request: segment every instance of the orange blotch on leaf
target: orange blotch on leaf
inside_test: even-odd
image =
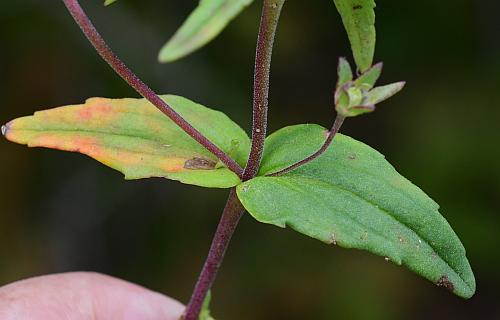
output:
[[[88,121],[96,119],[100,120],[111,117],[115,112],[112,107],[109,103],[109,99],[99,98],[95,98],[93,99],[89,99],[86,104],[82,105],[80,109],[76,113],[76,118],[81,121]]]
[[[73,152],[77,152],[88,155],[92,157],[98,157],[102,155],[102,150],[98,139],[90,137],[81,137],[77,136],[69,139],[64,139],[54,134],[42,134],[29,142],[29,146],[34,147],[44,147]]]
[[[185,171],[187,171],[184,167],[185,162],[189,159],[183,158],[171,158],[163,160],[159,163],[159,167],[163,170],[167,172],[174,173]]]

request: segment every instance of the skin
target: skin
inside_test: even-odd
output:
[[[21,319],[38,320],[138,320],[178,320],[184,310],[184,306],[175,300],[131,283],[104,275],[95,273],[77,272],[43,276],[15,282],[0,288],[0,320],[17,320]]]

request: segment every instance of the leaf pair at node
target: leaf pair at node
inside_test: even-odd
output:
[[[82,105],[67,106],[38,112],[33,116],[19,118],[8,123],[2,130],[8,140],[34,147],[45,147],[83,153],[125,174],[126,179],[163,177],[204,187],[227,188],[237,186],[237,194],[245,209],[258,221],[280,227],[287,226],[301,233],[327,243],[349,248],[362,249],[384,257],[399,265],[404,265],[415,272],[462,297],[471,297],[475,290],[475,281],[462,244],[445,219],[439,214],[438,205],[421,190],[398,173],[381,153],[364,144],[344,135],[338,134],[329,148],[315,160],[293,171],[278,177],[268,176],[310,155],[323,144],[328,131],[319,125],[299,125],[283,128],[272,134],[266,140],[263,161],[257,177],[242,183],[236,174],[217,163],[217,159],[144,99],[116,99],[92,98]],[[243,166],[247,161],[251,140],[240,127],[224,114],[181,97],[168,95],[161,97],[197,129]]]
[[[338,68],[338,80],[335,92],[335,107],[338,114],[344,117],[354,117],[363,114],[373,112],[377,104],[391,97],[403,89],[405,83],[403,81],[377,87],[373,87],[381,74],[383,64],[379,63],[373,66],[361,74],[357,79],[353,79],[353,73],[348,61],[344,58],[340,58]]]

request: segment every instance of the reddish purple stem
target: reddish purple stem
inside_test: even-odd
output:
[[[230,192],[228,199],[214,237],[206,260],[194,290],[190,301],[183,316],[183,320],[197,320],[205,298],[215,279],[232,236],[243,213],[244,209],[237,196],[234,187]]]
[[[248,180],[254,177],[259,169],[262,157],[266,135],[270,70],[272,50],[279,17],[285,0],[264,0],[257,45],[255,65],[253,111],[252,146],[248,162],[243,175],[243,180]],[[184,315],[184,320],[197,320],[205,298],[214,281],[230,240],[243,213],[244,209],[237,197],[234,189],[232,189],[215,235],[207,258]]]
[[[99,54],[114,70],[119,75],[134,89],[167,116],[190,136],[218,158],[227,168],[236,173],[241,179],[243,176],[243,170],[235,160],[234,160],[189,123],[132,72],[113,52],[95,28],[77,0],[62,0],[80,28]]]
[[[252,134],[252,146],[248,162],[244,171],[243,180],[248,180],[254,177],[258,172],[262,158],[267,130],[268,98],[271,60],[275,36],[279,18],[285,0],[264,0],[257,44],[254,77],[253,119]]]

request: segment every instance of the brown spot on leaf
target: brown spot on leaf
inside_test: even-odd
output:
[[[349,154],[348,157],[348,159],[353,160],[355,160],[357,158],[355,154]]]
[[[215,167],[217,163],[215,161],[198,157],[196,157],[186,161],[184,164],[184,168],[186,169],[197,170],[213,170]]]
[[[446,275],[442,275],[444,276],[440,277],[436,284],[439,287],[443,287],[449,291],[452,292],[454,291],[454,286],[453,284]]]
[[[361,5],[355,5],[354,7],[353,5],[353,10],[359,10],[363,8],[363,6]]]

